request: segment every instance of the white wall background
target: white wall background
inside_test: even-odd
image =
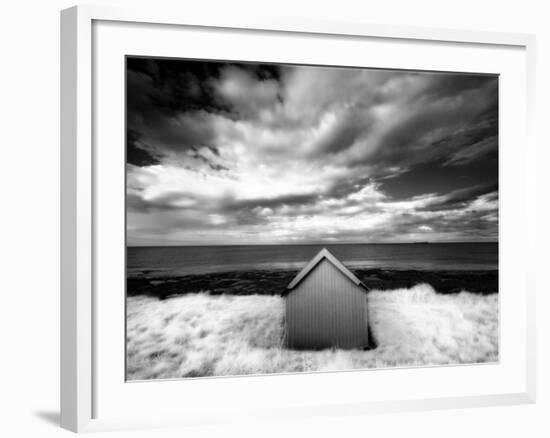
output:
[[[0,117],[0,234],[0,436],[44,437],[70,435],[58,428],[59,344],[59,99],[59,9],[74,5],[70,0],[28,1],[3,3],[1,12]],[[549,114],[548,109],[550,69],[550,29],[545,2],[533,0],[506,2],[495,0],[462,0],[458,1],[416,0],[353,1],[281,0],[267,2],[249,0],[147,1],[95,1],[102,4],[145,5],[163,7],[197,8],[228,16],[244,12],[265,15],[305,17],[312,19],[335,20],[536,33],[538,39],[537,68],[537,119],[539,149],[538,172],[540,209],[539,213],[538,302],[538,400],[537,405],[370,416],[366,418],[317,419],[290,424],[284,423],[260,430],[253,424],[237,428],[150,431],[114,433],[107,436],[239,436],[343,436],[347,433],[375,436],[469,437],[474,436],[550,436],[550,386],[548,377],[550,342],[550,325],[544,311],[550,307],[548,283],[544,277],[549,259],[544,249],[550,242],[542,223],[550,223],[548,201],[549,174],[546,168],[550,155],[545,131]],[[521,155],[522,145],[517,145],[517,153]]]

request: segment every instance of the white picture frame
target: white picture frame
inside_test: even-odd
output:
[[[103,246],[98,242],[99,204],[103,202],[101,184],[98,189],[98,175],[109,172],[95,152],[95,142],[102,137],[95,124],[100,118],[96,89],[104,71],[95,64],[105,45],[100,34],[93,29],[99,23],[120,25],[131,24],[134,33],[148,26],[150,32],[171,32],[178,28],[199,31],[203,34],[228,30],[249,33],[251,38],[269,34],[273,39],[291,37],[316,39],[337,38],[340,44],[352,44],[345,41],[385,41],[413,47],[431,44],[443,47],[447,44],[473,49],[481,46],[485,50],[512,54],[511,61],[520,59],[515,80],[523,83],[516,96],[523,117],[513,131],[502,135],[522,141],[519,169],[513,176],[509,171],[514,161],[503,153],[501,173],[503,197],[501,215],[509,225],[503,231],[507,244],[501,246],[501,254],[514,262],[517,253],[534,245],[534,214],[530,220],[524,213],[535,208],[534,190],[526,190],[535,186],[535,145],[532,126],[534,105],[534,61],[535,41],[533,35],[392,26],[357,23],[315,22],[302,19],[279,19],[242,16],[238,19],[198,15],[190,11],[139,10],[89,6],[79,6],[64,10],[61,14],[61,261],[61,426],[76,432],[218,423],[248,419],[302,418],[321,415],[362,415],[367,413],[531,403],[535,401],[535,338],[534,278],[527,263],[521,263],[506,279],[520,291],[503,308],[501,338],[509,332],[517,314],[517,334],[509,348],[519,347],[513,354],[505,355],[495,368],[479,366],[473,372],[496,375],[493,382],[476,393],[467,388],[446,392],[445,388],[420,397],[421,390],[407,394],[396,391],[369,399],[351,395],[346,389],[357,384],[362,375],[368,373],[372,383],[372,372],[333,373],[329,376],[286,376],[273,383],[273,377],[251,377],[202,380],[188,384],[210,393],[223,386],[222,391],[254,391],[266,382],[271,385],[291,384],[316,386],[322,384],[334,389],[333,399],[301,399],[298,405],[285,404],[284,397],[275,395],[276,406],[261,399],[248,406],[245,400],[236,399],[236,411],[225,411],[213,404],[208,410],[197,401],[197,411],[190,414],[182,408],[166,411],[162,405],[146,416],[116,410],[116,405],[123,406],[122,393],[112,390],[113,406],[104,409],[102,405],[109,388],[109,366],[100,354],[105,338],[97,327],[99,311],[102,324],[119,324],[116,311],[101,312],[105,300],[97,300],[98,285],[104,284],[101,267]],[[436,368],[377,371],[379,380],[387,379],[388,372],[404,380],[414,372],[414,379],[448,378],[448,373],[456,371],[456,378],[467,375],[472,367],[464,366],[457,370],[446,371]],[[181,390],[182,382],[146,382],[148,397]],[[125,51],[125,45],[113,41],[111,57]],[[529,225],[519,238],[517,231],[520,223]],[[116,178],[101,177],[103,182],[116,182]],[[522,208],[512,208],[514,202],[522,200]],[[136,384],[130,396],[139,396]],[[390,68],[398,68],[401,61],[396,60]],[[520,182],[514,187],[509,181],[513,179]],[[496,66],[492,73],[501,73]]]

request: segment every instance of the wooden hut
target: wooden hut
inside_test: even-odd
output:
[[[297,275],[286,288],[286,325],[285,340],[287,348],[302,349],[322,349],[326,348],[363,349],[369,347],[369,339],[367,305],[367,289],[360,280],[326,249],[322,249]]]

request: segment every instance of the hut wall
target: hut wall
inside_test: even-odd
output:
[[[304,349],[320,349],[333,347],[342,348],[362,348],[368,346],[367,296],[364,290],[357,286],[330,262],[324,258],[309,275],[288,294],[286,302],[286,344],[289,348]]]

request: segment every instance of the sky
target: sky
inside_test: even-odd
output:
[[[317,243],[371,243],[494,241],[498,240],[498,80],[496,76],[412,71],[200,61],[127,57],[127,136],[127,244],[131,246],[152,245],[295,244]]]

